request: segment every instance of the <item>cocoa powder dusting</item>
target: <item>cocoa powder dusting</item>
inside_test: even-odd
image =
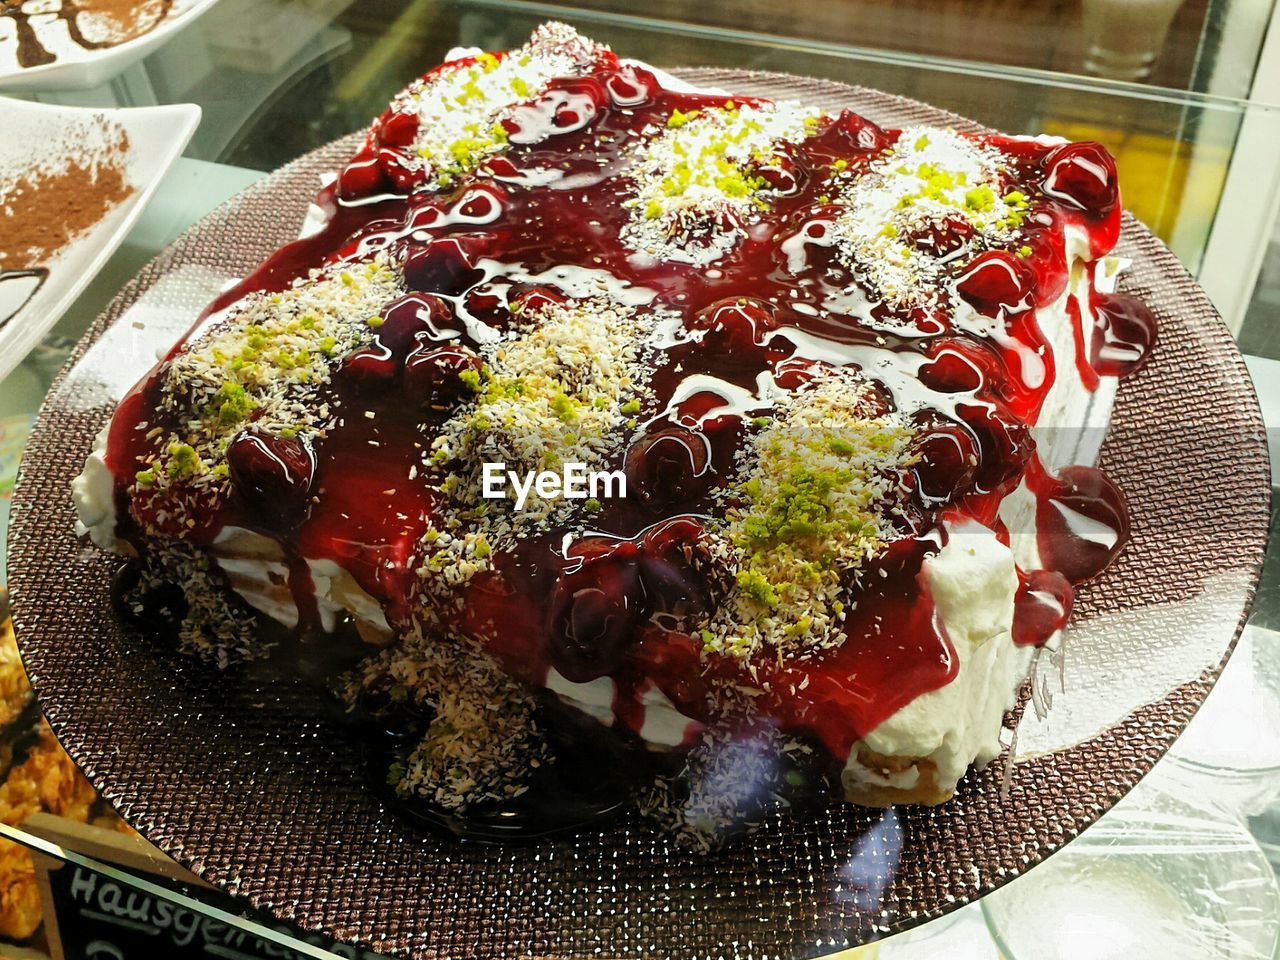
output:
[[[19,172],[15,178],[0,186],[0,271],[28,269],[45,264],[76,238],[94,226],[111,210],[133,193],[133,188],[125,179],[124,166],[128,148],[128,137],[122,130],[116,142],[99,156],[90,158],[66,158],[60,163],[44,163]]]
[[[75,4],[80,28],[87,35],[100,42],[121,43],[146,33],[168,14],[169,0],[78,0]]]

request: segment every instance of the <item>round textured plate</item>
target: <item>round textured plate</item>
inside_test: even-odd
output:
[[[306,687],[188,661],[125,630],[110,611],[109,584],[114,559],[76,540],[67,488],[120,392],[149,365],[145,333],[174,313],[153,308],[222,277],[243,275],[296,231],[322,173],[335,169],[356,144],[348,137],[289,164],[197,224],[130,282],[89,333],[48,399],[29,444],[13,506],[9,559],[14,615],[25,664],[56,732],[71,756],[132,826],[202,877],[305,927],[418,957],[613,956],[817,956],[936,917],[1024,871],[1075,836],[1135,784],[1167,749],[1204,698],[1241,628],[1262,559],[1269,514],[1268,468],[1261,417],[1241,357],[1205,295],[1164,247],[1130,217],[1120,251],[1134,262],[1122,285],[1154,307],[1163,326],[1151,364],[1122,385],[1100,462],[1127,495],[1133,515],[1133,541],[1102,579],[1081,590],[1067,646],[1065,683],[1048,717],[1065,719],[1058,742],[1041,725],[1018,733],[1037,747],[967,778],[955,799],[941,807],[868,810],[837,804],[801,817],[778,816],[760,831],[709,857],[687,853],[634,817],[600,833],[521,846],[485,847],[413,832],[365,789],[360,751],[320,717]],[[918,103],[868,90],[783,76],[704,70],[682,75],[704,85],[855,109],[884,124],[972,124]],[[112,325],[145,294],[142,306]]]

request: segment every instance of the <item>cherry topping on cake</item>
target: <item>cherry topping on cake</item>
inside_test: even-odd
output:
[[[491,176],[497,178],[513,179],[520,177],[520,169],[508,158],[501,155],[493,155],[484,160],[483,169]]]
[[[719,301],[702,310],[687,322],[691,329],[707,331],[701,341],[703,352],[713,353],[717,364],[755,367],[760,363],[768,333],[779,326],[775,307],[765,302],[745,297],[733,297]],[[778,349],[774,362],[780,361],[792,350],[789,341],[784,349]]]
[[[920,438],[915,448],[920,460],[913,469],[917,491],[928,502],[948,502],[956,500],[970,490],[979,464],[979,449],[973,435],[959,424],[947,424],[932,428]]]
[[[611,73],[605,80],[605,87],[614,104],[621,107],[633,107],[645,102],[653,97],[660,88],[658,80],[651,71],[637,66],[628,64]]]
[[[711,592],[706,571],[710,564],[702,523],[692,517],[676,517],[655,525],[641,537],[641,559],[640,575],[648,606],[654,611],[678,617],[701,615],[711,610]]]
[[[511,306],[512,312],[523,314],[535,313],[549,307],[562,306],[568,303],[568,298],[555,289],[545,286],[535,286],[511,299]]]
[[[632,541],[615,542],[602,538],[586,538],[574,546],[591,554],[583,558],[577,568],[561,575],[552,591],[548,622],[548,644],[551,662],[559,672],[572,682],[588,682],[613,671],[636,638],[646,613],[641,604],[639,547]]]
[[[287,517],[295,516],[305,508],[315,469],[314,456],[308,444],[301,439],[285,437],[249,429],[238,434],[227,446],[226,457],[234,487],[244,502],[259,512]]]
[[[1019,258],[1026,268],[1037,277],[1035,292],[1038,306],[1044,306],[1058,299],[1066,289],[1069,278],[1065,245],[1061,234],[1055,231],[1036,231],[1027,236],[1025,248]]]
[[[439,297],[430,294],[412,293],[393,301],[382,312],[383,322],[376,332],[376,340],[391,353],[401,355],[410,349],[418,339],[437,341],[451,339],[458,333],[458,325],[451,307]]]
[[[377,139],[382,146],[393,147],[407,147],[411,145],[417,136],[419,125],[419,119],[416,114],[387,111],[377,129]]]
[[[803,176],[802,165],[797,159],[790,144],[783,144],[777,153],[755,168],[754,172],[767,184],[768,188],[781,195],[791,195],[799,190]]]
[[[1012,626],[1012,634],[1015,643],[1026,646],[1037,646],[1043,644],[1057,631],[1066,625],[1073,605],[1074,591],[1070,581],[1059,572],[1052,570],[1034,570],[1020,575],[1020,584],[1015,599],[1015,613]]]
[[[560,133],[579,129],[592,123],[603,109],[609,104],[610,98],[602,83],[594,77],[555,78],[548,84],[547,94],[554,102],[553,123]]]
[[[462,374],[469,372],[478,376],[483,367],[483,361],[475,352],[464,346],[454,345],[437,346],[428,342],[420,343],[405,360],[404,380],[407,393],[427,408],[437,410],[448,409],[471,390]]]
[[[400,362],[388,349],[376,347],[371,347],[354,352],[345,359],[342,369],[346,380],[354,385],[360,392],[365,394],[377,392],[389,386],[394,380],[399,370]]]
[[[765,334],[778,326],[773,306],[761,301],[745,297],[724,299],[700,312],[694,322],[696,326],[725,331],[735,345],[743,346],[761,343]]]
[[[980,452],[978,465],[974,478],[976,485],[986,491],[994,490],[1019,473],[1035,451],[1035,443],[1025,423],[1012,414],[1004,403],[994,400],[983,406],[968,404],[957,405],[957,411],[977,439]]]
[[[845,109],[835,119],[832,125],[846,140],[859,150],[879,152],[889,145],[890,139],[887,133],[879,126],[851,110]]]
[[[1095,323],[1091,340],[1091,365],[1097,373],[1106,376],[1124,377],[1141,368],[1149,357],[1157,337],[1157,326],[1154,314],[1147,305],[1131,296],[1114,293],[1096,295],[1094,299]]]
[[[388,181],[401,193],[411,193],[426,179],[421,166],[412,163],[400,150],[382,147],[378,152],[378,161]]]
[[[971,392],[981,389],[999,390],[1007,378],[1003,364],[995,352],[970,339],[958,337],[943,337],[932,342],[926,351],[932,360],[921,367],[919,373],[920,381],[930,389],[948,393]]]
[[[635,492],[645,506],[657,513],[677,503],[691,504],[705,494],[714,482],[714,476],[709,468],[711,448],[709,439],[702,431],[679,425],[669,425],[654,430],[637,440],[627,451],[624,468],[628,481],[628,489]]]
[[[1031,294],[1035,280],[1034,276],[1021,260],[1008,252],[998,250],[982,253],[972,261],[956,282],[956,289],[960,296],[980,313],[993,318],[1022,311],[1032,306]]]
[[[470,185],[451,211],[451,216],[456,220],[478,224],[487,224],[498,220],[508,203],[507,193],[501,186],[488,182],[481,182]]]
[[[1046,195],[1098,217],[1104,217],[1114,210],[1119,201],[1119,191],[1115,161],[1102,145],[1094,142],[1066,143],[1048,155],[1043,162],[1045,173],[1042,189]]]
[[[906,237],[912,245],[941,259],[962,249],[975,233],[975,228],[967,221],[959,217],[946,217],[941,219],[927,221]]]
[[[362,152],[340,171],[338,182],[338,192],[342,198],[351,200],[365,198],[386,192],[390,188],[390,183],[376,153]]]
[[[478,237],[445,237],[433,239],[410,252],[405,260],[404,275],[406,285],[414,290],[453,294],[466,290],[481,279],[482,274],[474,265],[484,242]]]
[[[1104,474],[1092,467],[1074,465],[1063,468],[1056,477],[1040,472],[1031,479],[1039,495],[1037,511],[1037,542],[1043,562],[1074,584],[1093,578],[1109,565],[1130,537],[1130,526],[1127,505],[1123,495]]]
[[[794,391],[820,376],[825,375],[836,368],[832,364],[821,361],[816,361],[801,357],[790,357],[777,364],[774,370],[774,381],[779,388],[789,391]]]
[[[541,142],[550,134],[561,134],[579,130],[593,123],[609,102],[609,97],[600,81],[592,77],[561,77],[549,82],[544,92],[532,103],[516,107],[509,118],[502,122],[511,144],[529,144]]]

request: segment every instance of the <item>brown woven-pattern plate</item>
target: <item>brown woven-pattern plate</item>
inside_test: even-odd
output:
[[[13,505],[9,559],[15,623],[28,671],[62,744],[131,825],[193,871],[283,918],[388,952],[431,958],[541,956],[814,957],[936,917],[1020,874],[1083,830],[1143,776],[1179,734],[1205,696],[1240,630],[1261,564],[1268,523],[1269,482],[1262,420],[1241,357],[1204,294],[1167,250],[1129,217],[1120,250],[1134,261],[1122,287],[1145,298],[1161,317],[1161,341],[1151,365],[1122,385],[1101,463],[1129,497],[1134,541],[1104,577],[1080,592],[1073,622],[1081,634],[1104,638],[1103,657],[1067,661],[1067,687],[1053,711],[1088,705],[1095,679],[1133,676],[1132,702],[1121,703],[1113,724],[1074,746],[1019,759],[1001,791],[1002,763],[967,778],[954,801],[940,807],[864,810],[836,804],[801,818],[779,816],[758,833],[708,857],[689,854],[634,817],[599,833],[523,846],[481,847],[411,831],[371,795],[363,783],[360,751],[317,715],[312,694],[298,684],[218,671],[177,656],[124,630],[112,614],[107,592],[114,559],[76,540],[67,487],[111,411],[110,393],[93,385],[143,373],[146,352],[130,348],[129,323],[112,330],[113,351],[85,352],[158,280],[181,287],[193,275],[241,276],[295,232],[322,173],[336,168],[356,142],[349,137],[293,162],[206,218],[139,273],[98,321],[51,392],[30,441]],[[765,74],[705,70],[681,72],[695,83],[858,110],[883,124],[972,124],[916,102],[840,84]],[[1153,697],[1139,681],[1174,650],[1186,669]]]

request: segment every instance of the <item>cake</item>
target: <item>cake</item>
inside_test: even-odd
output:
[[[928,128],[886,129],[854,112],[697,89],[551,22],[513,52],[459,51],[399,94],[316,202],[318,224],[219,299],[119,405],[73,486],[81,527],[99,546],[135,558],[125,612],[172,615],[177,645],[231,670],[251,658],[324,679],[378,746],[370,752],[389,797],[460,830],[539,810],[529,829],[575,825],[627,798],[685,834],[715,837],[782,805],[835,798],[871,805],[946,802],[970,769],[990,763],[1037,648],[1058,642],[1077,585],[1101,573],[1129,536],[1123,495],[1091,464],[1119,377],[1141,366],[1155,339],[1151,311],[1116,289],[1121,208],[1114,161],[1099,144]]]

